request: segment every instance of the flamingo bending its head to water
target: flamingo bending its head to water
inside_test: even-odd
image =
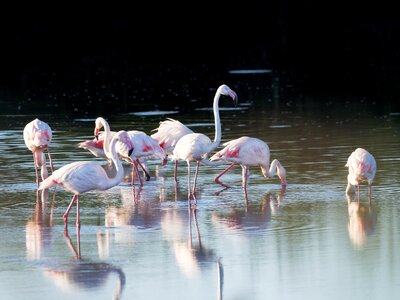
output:
[[[116,151],[116,143],[119,141],[125,144],[129,153],[132,149],[132,145],[128,134],[124,131],[118,131],[112,139],[110,145],[110,152],[105,151],[109,156],[116,169],[116,176],[110,179],[102,166],[96,162],[92,161],[83,161],[71,163],[64,166],[57,170],[40,184],[39,190],[47,189],[57,185],[61,185],[66,190],[73,193],[74,195],[63,217],[66,228],[67,226],[67,220],[70,209],[76,200],[77,211],[76,224],[78,228],[80,227],[79,206],[79,194],[94,190],[106,190],[120,183],[123,178],[124,173],[122,164]]]
[[[47,179],[48,175],[45,156],[43,152],[44,150],[48,150],[48,154],[51,171],[53,172],[53,165],[51,157],[49,150],[49,146],[52,139],[52,131],[50,127],[47,123],[36,118],[36,119],[28,123],[24,128],[23,135],[25,143],[28,149],[33,153],[33,157],[35,169],[37,186],[39,186],[39,181],[38,168],[41,167],[41,176],[42,180]]]
[[[194,179],[193,190],[192,194],[196,205],[197,202],[195,193],[196,189],[196,184],[199,166],[199,162],[204,161],[207,157],[209,153],[219,146],[221,139],[221,126],[219,112],[219,100],[221,95],[229,96],[233,99],[235,106],[237,103],[237,94],[226,85],[224,84],[218,88],[214,97],[213,105],[213,109],[215,125],[215,137],[213,143],[209,137],[204,134],[198,133],[189,133],[180,138],[176,144],[173,151],[173,160],[183,160],[187,162],[188,170],[188,199],[190,203],[191,186],[190,185],[190,163],[194,160],[196,163],[196,169]]]
[[[166,119],[168,120],[161,121],[159,127],[153,130],[155,133],[151,135],[152,138],[158,141],[159,145],[164,149],[166,153],[170,155],[172,154],[176,144],[179,140],[179,139],[188,134],[194,133],[193,131],[179,121],[171,118]],[[174,177],[176,181],[177,171],[177,165],[178,161],[176,159],[175,162]]]
[[[224,148],[213,155],[210,159],[210,161],[224,161],[233,163],[229,166],[214,179],[216,183],[226,186],[218,179],[235,165],[238,164],[242,166],[242,184],[245,191],[245,195],[247,195],[247,183],[249,175],[249,167],[254,166],[260,166],[263,176],[267,178],[272,178],[277,174],[281,181],[282,188],[287,185],[286,176],[286,171],[282,164],[276,159],[274,159],[269,167],[270,157],[270,151],[267,143],[257,138],[244,136],[230,141],[223,144]]]
[[[357,148],[349,157],[345,166],[348,167],[348,171],[349,173],[347,177],[348,181],[346,192],[347,194],[354,192],[354,186],[357,186],[358,194],[358,203],[360,203],[360,184],[366,182],[368,185],[368,193],[369,201],[371,198],[371,193],[372,185],[376,172],[376,162],[374,156],[366,150],[362,148]]]

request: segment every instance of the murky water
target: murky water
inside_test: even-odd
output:
[[[173,163],[162,167],[154,163],[148,164],[153,178],[140,189],[136,187],[135,204],[129,180],[107,191],[86,193],[81,196],[81,231],[76,233],[73,209],[69,222],[69,233],[65,234],[62,216],[73,195],[60,189],[37,196],[32,156],[23,143],[22,130],[26,123],[37,117],[47,121],[54,130],[51,150],[56,168],[73,161],[94,159],[89,153],[76,147],[78,142],[92,137],[94,119],[53,114],[43,115],[2,115],[0,137],[0,190],[0,290],[2,299],[64,299],[260,299],[391,299],[400,293],[400,227],[398,215],[400,210],[399,156],[400,142],[400,116],[397,111],[361,101],[351,102],[319,99],[315,102],[302,99],[283,102],[278,105],[264,98],[242,98],[240,110],[221,110],[223,141],[246,135],[257,137],[269,143],[272,158],[278,158],[287,170],[288,184],[286,190],[281,190],[278,178],[266,181],[258,168],[252,168],[248,189],[249,203],[245,205],[241,182],[241,168],[235,166],[222,180],[231,187],[225,190],[212,180],[224,168],[199,167],[197,214],[192,214],[187,207],[186,163],[180,162],[178,184],[173,181]],[[114,114],[107,117],[112,129],[138,129],[148,133],[167,117],[172,117],[213,138],[212,113],[207,108],[183,112],[179,107],[171,107],[170,114],[160,115],[154,112]],[[378,168],[372,195],[372,206],[368,206],[366,186],[361,188],[362,204],[359,210],[352,204],[348,205],[345,193],[347,171],[344,166],[350,153],[357,147],[364,147],[374,154]],[[126,165],[127,176],[131,169]]]

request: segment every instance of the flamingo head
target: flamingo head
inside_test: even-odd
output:
[[[118,140],[116,144],[116,149],[119,155],[125,159],[126,160],[133,163],[132,159],[129,157],[132,155],[134,148],[133,144],[132,144],[131,140],[127,134],[124,134],[127,132],[122,131],[122,133],[119,133],[118,136]]]
[[[217,91],[219,93],[222,95],[228,96],[232,98],[235,106],[237,105],[238,101],[238,97],[236,93],[226,85],[224,84],[220,86]]]
[[[284,167],[279,163],[277,167],[277,174],[281,181],[281,185],[286,187],[287,183],[286,175],[286,171]]]
[[[106,122],[104,118],[100,117],[99,117],[95,120],[95,124],[94,135],[95,137],[98,141],[99,132],[102,127],[103,129],[103,122]]]

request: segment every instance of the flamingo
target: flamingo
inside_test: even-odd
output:
[[[244,136],[230,141],[223,144],[224,148],[213,155],[210,159],[210,161],[222,161],[231,162],[232,164],[219,174],[214,180],[217,183],[227,187],[226,185],[222,183],[219,179],[223,175],[235,165],[240,164],[242,168],[242,185],[246,196],[247,194],[247,183],[249,175],[249,167],[254,166],[260,166],[263,176],[267,178],[272,178],[277,174],[281,181],[282,187],[285,187],[287,183],[286,178],[286,171],[282,164],[276,159],[274,159],[269,167],[270,153],[267,143],[257,138]]]
[[[60,184],[66,190],[74,194],[68,207],[63,216],[65,227],[67,227],[67,219],[70,210],[75,201],[76,201],[77,212],[76,223],[77,228],[80,228],[79,204],[79,195],[82,193],[94,190],[106,190],[120,183],[124,174],[122,164],[116,152],[116,145],[117,141],[123,142],[128,151],[131,152],[133,148],[128,135],[125,131],[120,131],[111,139],[109,156],[116,169],[116,174],[114,178],[109,178],[103,167],[95,161],[83,161],[71,163],[63,166],[46,179],[40,183],[39,190],[47,189]]]
[[[178,140],[185,135],[189,134],[194,133],[193,131],[179,121],[168,117],[166,121],[161,121],[159,127],[152,131],[158,131],[151,135],[152,138],[158,141],[159,145],[163,148],[165,152],[169,155],[173,154],[173,151]],[[175,181],[177,174],[177,165],[178,161],[176,159],[175,162],[174,175]]]
[[[235,105],[237,104],[237,94],[226,85],[224,84],[218,88],[214,97],[213,106],[213,110],[215,125],[215,137],[213,142],[211,142],[210,138],[204,134],[198,133],[190,133],[185,135],[178,140],[173,151],[173,159],[176,161],[180,159],[187,162],[188,170],[188,199],[190,203],[190,193],[191,189],[190,182],[190,165],[192,161],[196,161],[196,169],[194,178],[193,191],[194,204],[197,205],[197,200],[195,195],[197,176],[198,176],[199,162],[204,161],[207,157],[209,153],[219,146],[221,139],[221,126],[219,112],[219,100],[221,95],[225,95],[231,97]]]
[[[142,180],[138,171],[137,164],[141,167],[146,176],[146,180],[150,180],[150,176],[147,170],[139,160],[139,158],[143,158],[156,157],[161,159],[164,166],[166,159],[166,152],[158,145],[157,141],[141,131],[132,130],[127,132],[131,140],[133,148],[131,158],[133,162],[133,166],[139,176],[140,185],[143,185]],[[83,142],[78,145],[80,147],[88,150],[97,157],[107,158],[106,152],[102,149],[108,149],[107,143],[115,133],[111,131],[108,123],[103,117],[98,117],[95,122],[95,128],[94,133],[96,139]],[[104,128],[104,133],[99,134],[100,128]],[[102,147],[104,143],[105,147]],[[123,159],[124,155],[122,155]]]
[[[346,194],[353,193],[355,184],[357,186],[358,194],[358,203],[360,203],[360,184],[367,182],[368,186],[368,197],[370,202],[371,197],[371,193],[372,185],[376,172],[376,162],[374,156],[366,150],[362,148],[357,148],[349,157],[345,166],[348,167],[349,174],[347,175],[348,182],[346,190]]]
[[[49,146],[52,138],[52,131],[50,127],[47,123],[37,118],[25,125],[23,133],[24,140],[27,147],[33,154],[33,158],[35,169],[36,179],[37,185],[39,188],[39,183],[38,168],[41,167],[41,175],[42,181],[48,177],[48,173],[46,163],[46,159],[43,151],[46,150],[48,151],[49,162],[52,173],[53,171],[53,165],[51,157],[49,150]]]

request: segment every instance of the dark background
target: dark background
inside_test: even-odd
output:
[[[60,7],[56,10],[38,14],[25,10],[25,14],[18,14],[1,23],[2,44],[0,54],[0,101],[13,102],[22,110],[32,108],[33,103],[56,103],[60,107],[99,105],[107,99],[140,102],[150,101],[159,106],[171,106],[171,101],[182,101],[204,95],[204,90],[215,88],[223,82],[234,85],[236,80],[227,72],[233,69],[271,69],[273,74],[263,75],[273,82],[279,80],[279,89],[302,95],[352,96],[370,98],[376,101],[396,101],[399,93],[399,81],[400,53],[399,49],[400,25],[397,8],[384,2],[375,3],[328,1],[263,1],[232,4],[206,4],[202,2],[193,2],[172,6],[168,3],[149,2],[141,7],[105,6],[99,11],[94,8]],[[242,85],[246,79],[241,78]]]

